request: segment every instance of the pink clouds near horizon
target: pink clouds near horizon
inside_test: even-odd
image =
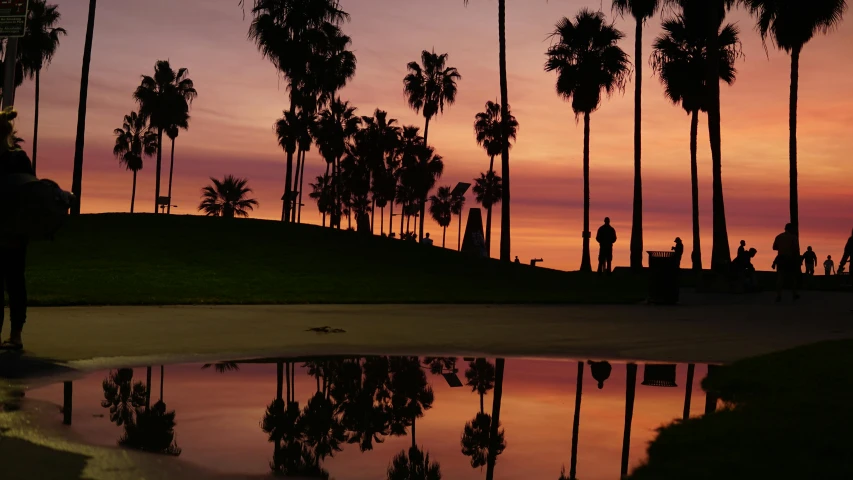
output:
[[[283,156],[271,128],[287,104],[285,85],[246,37],[249,23],[233,0],[152,0],[145,2],[101,2],[97,11],[89,93],[83,194],[84,212],[128,211],[132,178],[112,156],[112,131],[135,106],[131,96],[142,74],[150,74],[157,59],[169,59],[174,66],[187,67],[199,91],[189,130],[177,138],[174,200],[179,214],[195,213],[200,189],[210,176],[232,174],[248,178],[261,205],[254,217],[278,218],[284,179]],[[473,140],[473,118],[486,101],[498,98],[496,1],[476,0],[463,7],[461,0],[406,1],[341,1],[352,18],[344,27],[359,61],[356,77],[340,94],[367,116],[380,107],[402,123],[422,126],[424,119],[407,108],[401,88],[407,62],[416,59],[423,48],[446,52],[462,75],[457,102],[431,125],[430,142],[447,161],[442,185],[469,180],[487,168],[488,158]],[[574,15],[582,6],[603,10],[626,35],[621,48],[633,54],[633,20],[614,17],[605,2],[563,0],[520,2],[509,0],[507,24],[510,104],[522,127],[512,153],[513,256],[546,258],[545,266],[574,270],[579,265],[582,223],[581,161],[583,136],[569,105],[554,93],[554,76],[542,70],[549,32],[561,17]],[[734,86],[722,88],[723,173],[730,244],[742,239],[759,249],[758,268],[769,266],[772,238],[786,222],[788,205],[788,123],[789,56],[763,44],[746,12],[736,9],[728,18],[740,28],[744,54]],[[853,75],[853,27],[848,20],[835,31],[815,38],[804,48],[800,69],[799,114],[800,200],[803,244],[813,245],[819,255],[838,254],[851,228],[851,170],[853,95],[846,80]],[[670,105],[644,57],[643,130],[645,249],[668,249],[676,235],[691,249],[688,118],[681,108]],[[627,264],[632,192],[633,82],[625,94],[606,99],[591,121],[591,214],[593,231],[604,216],[611,216],[619,233],[615,263]],[[42,74],[39,173],[70,186],[86,6],[83,1],[55,0],[63,15],[62,26],[69,30],[52,65]],[[700,186],[703,256],[707,265],[711,250],[710,160],[705,119],[700,119]],[[19,135],[31,139],[32,82],[28,82],[18,91]],[[152,209],[154,160],[150,158],[140,174],[136,208],[144,212]],[[648,22],[643,41],[646,57],[659,30],[660,14]],[[306,184],[325,167],[314,150],[308,156]],[[319,224],[314,203],[305,201],[305,218]],[[499,235],[499,211],[492,234]],[[429,222],[427,230],[438,234],[438,226]]]

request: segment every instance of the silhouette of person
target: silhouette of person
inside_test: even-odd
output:
[[[606,217],[604,220],[604,224],[597,230],[596,240],[600,246],[598,273],[610,273],[612,269],[613,245],[616,242],[617,238],[615,230],[610,224],[610,218]]]
[[[429,246],[433,246],[434,242],[433,241],[430,237],[430,233],[426,233],[425,237],[422,239],[421,243],[424,245]]]
[[[740,245],[737,251],[737,258],[744,254],[746,250],[745,245],[746,247],[746,243],[745,240],[741,240],[740,243]]]
[[[606,361],[594,362],[596,361],[589,360],[587,363],[589,364],[593,378],[597,381],[598,389],[603,389],[604,383],[610,376],[612,371],[612,367],[610,363]]]
[[[10,350],[19,350],[23,349],[22,333],[27,313],[27,297],[25,275],[25,263],[28,239],[3,233],[0,237],[0,298],[4,297],[3,290],[8,291],[11,328],[8,340],[0,344],[0,348]],[[15,132],[13,122],[18,114],[12,106],[0,111],[0,178],[7,179],[9,175],[22,174],[34,175],[32,165],[26,153],[14,147]],[[0,305],[0,333],[2,333],[5,305]]]
[[[803,259],[805,266],[805,271],[806,275],[813,276],[815,272],[815,268],[817,264],[817,257],[811,246],[807,246],[807,251],[803,255]]]
[[[776,301],[780,303],[783,286],[786,280],[790,282],[794,301],[800,298],[797,290],[800,273],[801,257],[798,237],[791,223],[785,225],[785,231],[776,237],[773,244],[773,250],[777,251],[778,253],[775,263],[777,267],[777,296]]]
[[[824,262],[825,274],[827,276],[829,276],[836,273],[835,272],[834,262],[832,259],[831,255],[828,255],[826,261]]]
[[[679,268],[683,254],[684,247],[681,238],[676,236],[675,240],[675,244],[672,248],[675,254],[675,260]]]
[[[839,264],[839,273],[841,273],[846,265],[848,261],[853,255],[853,232],[852,232],[844,248],[844,252],[841,260]]]
[[[518,256],[515,256],[514,263],[516,264],[520,264],[520,261]]]

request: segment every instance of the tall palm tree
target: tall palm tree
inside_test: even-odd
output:
[[[168,60],[158,60],[155,64],[155,72],[153,76],[142,76],[141,84],[135,91],[133,95],[139,105],[140,113],[158,133],[158,147],[155,180],[155,201],[154,210],[157,214],[160,193],[162,161],[163,133],[171,127],[188,118],[189,107],[197,95],[193,81],[188,77],[189,71],[185,68],[180,68],[175,72]]]
[[[82,176],[85,135],[89,74],[94,28],[96,6],[97,0],[89,0],[87,27],[84,48],[80,92],[78,110],[78,117],[75,146],[75,152],[72,179],[72,192],[77,200],[71,204],[71,215],[79,215],[82,198]]]
[[[495,366],[485,358],[478,358],[468,364],[469,366],[465,373],[466,379],[466,385],[470,386],[473,392],[478,392],[480,399],[480,413],[484,414],[484,395],[494,388],[495,380]]]
[[[447,66],[448,53],[439,54],[425,50],[421,53],[421,64],[412,61],[407,65],[408,73],[403,80],[404,90],[409,106],[416,112],[421,112],[425,118],[424,139],[424,145],[428,145],[428,137],[430,120],[439,113],[443,113],[445,105],[450,106],[455,103],[457,92],[457,81],[463,79],[456,68]],[[422,240],[427,195],[425,191],[421,201],[420,222],[420,240]]]
[[[487,461],[487,465],[486,480],[494,480],[494,469],[497,457],[505,449],[501,448],[504,436],[500,428],[500,419],[505,362],[505,359],[501,358],[497,358],[495,364],[496,368],[495,373],[495,385],[493,397],[492,414],[489,439],[489,449]]]
[[[461,441],[461,449],[463,455],[470,457],[470,464],[472,468],[481,468],[486,465],[490,456],[491,415],[480,412],[476,415],[474,419],[466,424],[463,430]],[[495,456],[501,455],[506,447],[506,443],[504,439],[504,429],[498,429],[498,437],[495,443],[496,447]]]
[[[202,188],[202,201],[199,206],[199,211],[203,211],[206,216],[218,216],[227,218],[242,217],[248,217],[250,212],[258,205],[257,200],[247,197],[253,191],[247,186],[248,180],[228,175],[221,181],[211,177],[212,184]]]
[[[352,106],[346,101],[336,98],[328,106],[320,112],[313,133],[315,142],[321,155],[332,168],[332,183],[335,194],[336,212],[341,210],[341,172],[340,161],[346,153],[346,146],[357,132],[361,123],[361,118],[356,115],[356,107]],[[339,218],[336,222],[334,215],[332,224],[340,227]]]
[[[625,36],[611,24],[607,23],[603,13],[582,9],[576,16],[574,21],[565,17],[558,23],[552,36],[554,42],[547,52],[548,59],[545,66],[546,71],[556,71],[558,75],[556,85],[557,93],[566,99],[571,99],[576,118],[583,113],[584,125],[584,158],[583,162],[584,188],[584,226],[581,271],[591,272],[589,217],[589,144],[590,114],[600,106],[602,91],[609,95],[617,91],[623,91],[630,69],[630,64],[625,53],[616,43]]]
[[[170,200],[166,208],[166,213],[170,215],[171,205],[173,176],[175,153],[175,142],[179,134],[179,129],[187,130],[189,126],[188,124],[189,118],[188,114],[175,117],[175,122],[167,128],[165,132],[169,138],[171,143],[171,153],[168,188],[168,197]]]
[[[655,14],[663,0],[613,0],[613,9],[621,15],[630,14],[635,20],[636,27],[635,32],[634,76],[635,84],[634,109],[634,187],[632,225],[632,229],[630,245],[630,266],[634,269],[642,269],[643,261],[643,204],[641,166],[641,146],[642,134],[641,123],[643,66],[642,53],[643,24]]]
[[[331,183],[329,175],[316,177],[315,183],[310,183],[309,185],[312,189],[312,193],[309,193],[309,197],[317,202],[318,210],[322,215],[323,227],[326,226],[326,215],[331,212],[334,207],[334,198],[331,187]]]
[[[451,208],[451,214],[457,216],[459,220],[458,233],[458,238],[457,251],[461,250],[461,243],[462,221],[462,214],[464,209],[465,201],[465,196],[463,195],[453,196]]]
[[[42,69],[50,64],[59,46],[60,37],[67,34],[66,30],[56,26],[61,18],[57,5],[47,4],[47,0],[34,0],[29,3],[29,9],[25,34],[20,40],[18,46],[18,57],[22,65],[23,74],[27,77],[35,80],[34,128],[32,142],[32,158],[33,170],[36,171],[37,165],[38,133],[40,97],[40,74]]]
[[[486,152],[490,159],[490,166],[488,171],[494,171],[494,160],[495,156],[500,155],[503,150],[503,136],[502,132],[504,125],[501,119],[501,105],[491,101],[487,101],[484,111],[477,114],[475,118],[474,128],[476,141]],[[518,122],[515,117],[510,114],[507,121],[506,126],[508,130],[509,148],[511,148],[512,141],[516,139],[519,126]]]
[[[664,32],[655,39],[651,65],[653,69],[658,75],[665,88],[665,95],[676,105],[680,104],[691,117],[690,144],[690,154],[692,197],[693,245],[692,262],[694,271],[701,272],[702,268],[699,211],[697,149],[698,119],[700,111],[707,111],[708,90],[705,80],[706,65],[708,61],[708,44],[704,19],[700,10],[689,6],[674,17],[664,20],[662,27]],[[721,64],[719,69],[720,79],[730,85],[734,82],[736,74],[734,62],[741,54],[737,28],[733,24],[728,24],[719,31],[717,42]]]
[[[637,363],[629,363],[626,367],[626,394],[625,415],[623,435],[623,441],[620,470],[621,478],[626,478],[628,471],[631,433],[635,399],[636,389],[637,367]]]
[[[407,451],[404,450],[395,456],[388,468],[387,475],[387,480],[441,480],[442,477],[439,464],[430,460],[429,453],[424,453],[418,448],[413,446]]]
[[[500,261],[510,262],[511,258],[510,211],[510,192],[509,143],[504,143],[501,155],[501,175],[504,185],[502,200],[501,223]],[[503,129],[506,133],[510,131],[508,121],[510,117],[509,107],[506,52],[506,0],[498,0],[499,61],[499,73],[501,97],[501,117],[504,123]],[[463,0],[467,6],[468,0]],[[503,136],[509,138],[509,134]]]
[[[434,402],[434,393],[427,380],[426,375],[421,368],[418,357],[393,357],[390,364],[391,372],[390,389],[393,393],[391,399],[394,415],[402,420],[403,425],[411,425],[412,448],[416,448],[416,420],[424,415],[426,410],[431,409]]]
[[[819,0],[809,1],[785,0],[743,0],[751,13],[757,17],[757,27],[764,41],[769,36],[778,47],[791,55],[789,115],[789,155],[790,195],[790,218],[795,230],[798,231],[798,176],[797,153],[797,116],[800,56],[803,48],[815,35],[821,33],[825,34],[840,24],[843,14],[847,7],[846,0]]]
[[[503,190],[502,178],[496,175],[493,170],[486,173],[481,173],[479,178],[474,179],[473,191],[476,196],[476,201],[482,205],[487,211],[486,234],[486,249],[491,257],[490,243],[491,239],[492,211],[493,206],[501,202]]]
[[[579,424],[583,385],[583,380],[584,362],[578,362],[578,368],[576,380],[576,391],[574,415],[573,419],[572,438],[570,466],[569,480],[576,480],[577,464],[577,454],[579,434]]]
[[[280,146],[289,157],[298,149],[298,142],[301,137],[302,133],[301,123],[296,112],[284,111],[282,117],[275,122],[274,129]],[[285,215],[291,210],[287,206],[291,200],[288,196],[283,202],[281,221],[285,221]]]
[[[157,148],[157,136],[146,123],[144,119],[135,112],[125,115],[122,127],[114,130],[116,138],[113,154],[126,169],[133,172],[133,181],[130,213],[134,213],[135,198],[137,181],[137,172],[143,168],[143,157],[155,155]]]
[[[252,12],[254,17],[249,32],[249,37],[256,45],[264,57],[270,60],[279,72],[287,79],[290,96],[289,113],[296,114],[299,101],[300,86],[311,84],[310,90],[318,90],[321,80],[326,91],[342,87],[355,73],[355,57],[350,52],[344,60],[335,64],[331,59],[342,60],[340,54],[350,43],[349,37],[340,34],[339,25],[349,19],[349,15],[339,8],[337,0],[254,0]],[[282,221],[290,221],[290,200],[293,181],[293,152],[287,152],[285,188]]]
[[[438,187],[437,193],[430,197],[430,205],[429,212],[431,216],[443,229],[442,244],[442,248],[445,248],[446,230],[452,219],[453,198],[451,195],[451,186]]]

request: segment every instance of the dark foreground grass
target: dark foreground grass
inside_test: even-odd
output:
[[[467,257],[454,251],[384,238],[305,225],[289,225],[271,221],[186,216],[105,214],[73,217],[54,242],[31,244],[29,256],[28,283],[32,305],[248,304],[319,303],[624,303],[640,301],[645,297],[644,282],[628,275],[605,278]]]
[[[720,396],[730,407],[716,413],[665,427],[649,447],[647,464],[637,469],[630,478],[634,480],[728,479],[732,480],[779,479],[853,479],[853,340],[822,343],[742,361],[716,371],[703,382],[703,388]]]

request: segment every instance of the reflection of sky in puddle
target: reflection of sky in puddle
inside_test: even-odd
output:
[[[222,473],[267,474],[274,449],[259,426],[266,408],[276,395],[276,364],[240,364],[240,371],[223,373],[201,369],[198,365],[166,366],[164,402],[176,413],[176,441],[183,451],[179,458]],[[569,361],[510,359],[506,361],[500,422],[505,430],[506,450],[497,459],[495,479],[558,478],[562,464],[569,468],[578,363]],[[614,363],[612,374],[600,391],[585,364],[576,475],[586,480],[619,478],[625,410],[626,365]],[[443,377],[426,373],[435,395],[433,407],[417,420],[417,443],[430,454],[431,460],[440,463],[443,479],[485,478],[485,469],[473,469],[459,447],[463,428],[479,412],[479,396],[468,387],[450,388]],[[642,363],[637,371],[637,385],[631,439],[630,464],[632,469],[643,460],[648,442],[655,437],[655,429],[683,415],[687,365],[677,365],[677,389],[642,386],[644,370]],[[103,398],[102,381],[108,372],[98,372],[74,382],[73,430],[89,443],[114,446],[122,430],[109,421],[108,411],[99,405]],[[321,464],[335,479],[382,479],[393,456],[412,445],[409,435],[389,438],[364,454],[354,445],[345,445],[343,450]],[[295,397],[302,407],[316,391],[316,382],[298,362],[296,370]],[[696,365],[690,414],[699,416],[704,410],[705,396],[699,384],[707,372],[707,365]],[[28,397],[60,404],[62,400],[62,384],[30,391]],[[159,398],[159,365],[152,370],[152,404]],[[464,384],[466,363],[459,359],[458,374]],[[135,370],[134,381],[145,381],[145,368]],[[486,413],[491,412],[492,391],[485,398]]]

